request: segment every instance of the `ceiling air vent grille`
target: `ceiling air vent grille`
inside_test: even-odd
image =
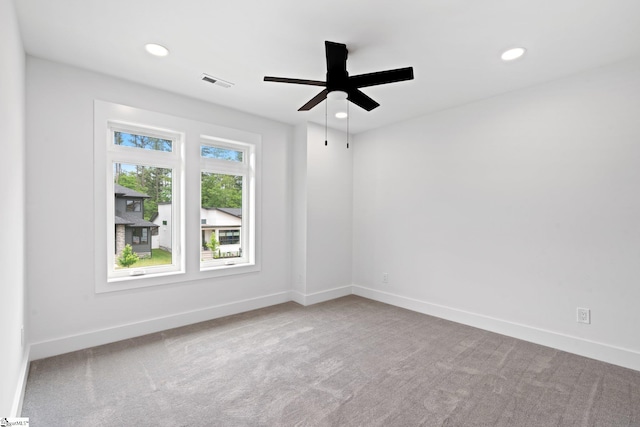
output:
[[[216,77],[203,73],[201,78],[202,80],[224,88],[229,88],[233,86],[234,84]]]

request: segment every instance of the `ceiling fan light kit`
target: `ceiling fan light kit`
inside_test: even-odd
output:
[[[348,93],[340,90],[337,90],[335,91],[329,92],[327,95],[327,99],[333,101],[339,101],[348,100]]]

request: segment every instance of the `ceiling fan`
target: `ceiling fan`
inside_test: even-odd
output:
[[[346,99],[369,112],[380,105],[360,90],[360,88],[414,79],[412,67],[389,70],[351,76],[347,73],[346,64],[348,51],[346,45],[329,41],[325,41],[326,58],[327,66],[326,81],[273,77],[265,76],[263,81],[308,85],[326,87],[321,92],[301,107],[298,111],[308,111],[317,105],[328,97],[344,98],[346,93]]]

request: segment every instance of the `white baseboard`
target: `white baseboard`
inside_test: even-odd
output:
[[[19,376],[16,390],[10,414],[8,415],[11,417],[17,418],[21,417],[22,407],[28,376],[30,356],[30,346],[26,346],[22,362],[20,368]]]
[[[89,332],[31,344],[30,353],[30,360],[35,360],[101,345],[135,337],[231,315],[291,301],[291,294],[288,290],[283,292],[206,308],[138,322]]]
[[[295,302],[304,306],[312,305],[346,296],[352,294],[352,285],[345,286],[308,294],[304,294],[295,290],[291,292],[291,299]]]
[[[352,289],[353,294],[370,299],[463,324],[565,351],[609,363],[640,371],[640,353],[635,351],[588,340],[512,322],[427,302],[353,284]]]
[[[531,342],[617,365],[640,371],[640,353],[636,351],[529,326],[415,299],[357,285],[350,285],[309,294],[304,294],[297,291],[289,291],[178,314],[61,338],[32,344],[24,364],[23,381],[25,384],[29,360],[34,360],[92,347],[217,318],[240,313],[290,301],[294,301],[305,306],[327,301],[352,294],[429,315]],[[19,410],[24,387],[17,394],[14,410]]]

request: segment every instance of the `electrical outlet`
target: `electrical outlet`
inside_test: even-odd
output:
[[[577,308],[577,322],[582,323],[589,324],[591,323],[590,318],[590,309],[586,308]]]
[[[24,347],[25,341],[24,325],[23,327],[22,325],[21,330],[21,346]]]
[[[383,273],[382,276],[382,283],[387,284],[389,283],[389,274],[387,273]]]

